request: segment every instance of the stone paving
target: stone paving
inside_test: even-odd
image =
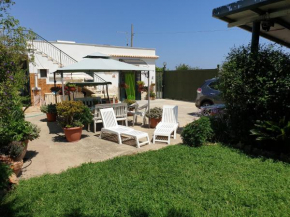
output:
[[[46,115],[36,111],[32,112],[26,113],[26,120],[36,124],[41,128],[40,138],[29,143],[24,165],[22,173],[19,178],[21,179],[25,179],[46,174],[59,173],[69,168],[78,166],[84,163],[91,162],[97,162],[111,159],[118,156],[135,154],[151,150],[156,150],[168,146],[166,143],[160,143],[145,145],[138,149],[136,147],[134,141],[130,140],[127,141],[122,145],[117,144],[115,137],[109,137],[106,139],[100,139],[98,138],[100,131],[95,134],[84,129],[82,134],[82,138],[80,141],[73,143],[66,142],[66,140],[62,130],[55,122],[51,123],[46,121]],[[180,125],[176,139],[171,139],[171,145],[173,145],[181,143],[180,133],[185,125],[196,119],[198,110],[193,102],[188,102],[162,99],[151,101],[151,108],[156,106],[161,107],[164,105],[178,105],[178,118]],[[140,126],[141,122],[141,117],[139,117],[138,124],[134,126],[134,129],[146,132],[148,132],[150,139],[152,139],[154,129],[149,129],[148,126]],[[143,100],[138,102],[141,105],[145,104],[147,101]],[[132,123],[132,117],[128,117],[129,125]],[[101,126],[100,124],[99,129],[100,130]]]

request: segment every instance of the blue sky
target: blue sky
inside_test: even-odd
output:
[[[130,32],[131,24],[133,24],[135,33],[134,42],[134,47],[156,48],[156,54],[161,57],[156,61],[156,66],[162,67],[164,61],[169,69],[174,69],[177,64],[184,63],[194,67],[207,68],[215,68],[218,64],[222,64],[231,47],[249,43],[251,39],[251,34],[238,28],[228,29],[226,23],[212,17],[212,9],[227,4],[234,2],[234,0],[206,0],[202,1],[192,0],[168,0],[164,1],[158,0],[148,0],[144,1],[134,0],[84,0],[80,1],[74,0],[51,0],[47,1],[31,0],[15,0],[16,4],[11,9],[11,14],[20,20],[21,25],[31,29],[46,39],[51,41],[58,40],[71,40],[79,43],[106,44],[120,46],[126,46],[127,41],[126,35],[117,31],[126,32]],[[261,39],[262,44],[269,41]]]

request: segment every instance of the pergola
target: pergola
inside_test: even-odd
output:
[[[252,40],[251,44],[252,48],[252,51],[257,51],[259,43],[259,35],[267,39],[287,47],[290,48],[290,0],[241,0],[234,3],[213,9],[212,16],[216,18],[224,21],[228,23],[228,28],[234,27],[238,27],[248,31],[252,32]]]
[[[74,64],[57,69],[58,70],[54,72],[54,81],[56,85],[55,74],[57,73],[61,74],[62,90],[63,94],[64,92],[64,84],[63,73],[75,73],[84,72],[90,74],[97,72],[117,72],[140,71],[147,77],[149,86],[150,72],[148,68],[144,68],[130,64],[111,59],[109,55],[102,54],[102,53],[97,52],[92,54],[88,55],[82,60]],[[89,86],[97,84],[98,85],[106,85],[107,87],[107,95],[108,93],[108,84],[112,84],[109,82],[103,81],[105,82],[94,82],[78,83],[72,82],[78,85],[85,85]],[[150,97],[148,97],[148,107],[150,110]]]

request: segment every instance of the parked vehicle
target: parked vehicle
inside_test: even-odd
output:
[[[203,85],[199,88],[197,90],[196,107],[200,108],[200,107],[204,106],[208,106],[216,104],[222,104],[224,103],[220,95],[220,91],[217,89],[218,79],[219,78],[215,78],[207,80],[206,80]]]

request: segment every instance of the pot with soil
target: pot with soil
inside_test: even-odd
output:
[[[81,139],[82,131],[84,124],[89,124],[92,122],[93,116],[90,109],[86,106],[80,101],[64,101],[66,102],[58,103],[56,107],[58,115],[58,121],[59,125],[63,128],[67,141],[71,142],[75,142],[80,140]]]
[[[46,113],[47,117],[47,121],[50,122],[55,122],[56,120],[57,114],[56,105],[54,104],[51,104],[47,105],[41,106],[41,112]]]
[[[155,107],[146,112],[146,118],[147,116],[150,120],[150,126],[151,128],[155,128],[160,121],[161,121],[162,117],[162,110],[163,112],[162,108],[158,107]]]
[[[69,128],[63,128],[67,141],[72,142],[76,142],[80,140],[81,138],[82,132],[82,128],[84,127],[73,127]]]

